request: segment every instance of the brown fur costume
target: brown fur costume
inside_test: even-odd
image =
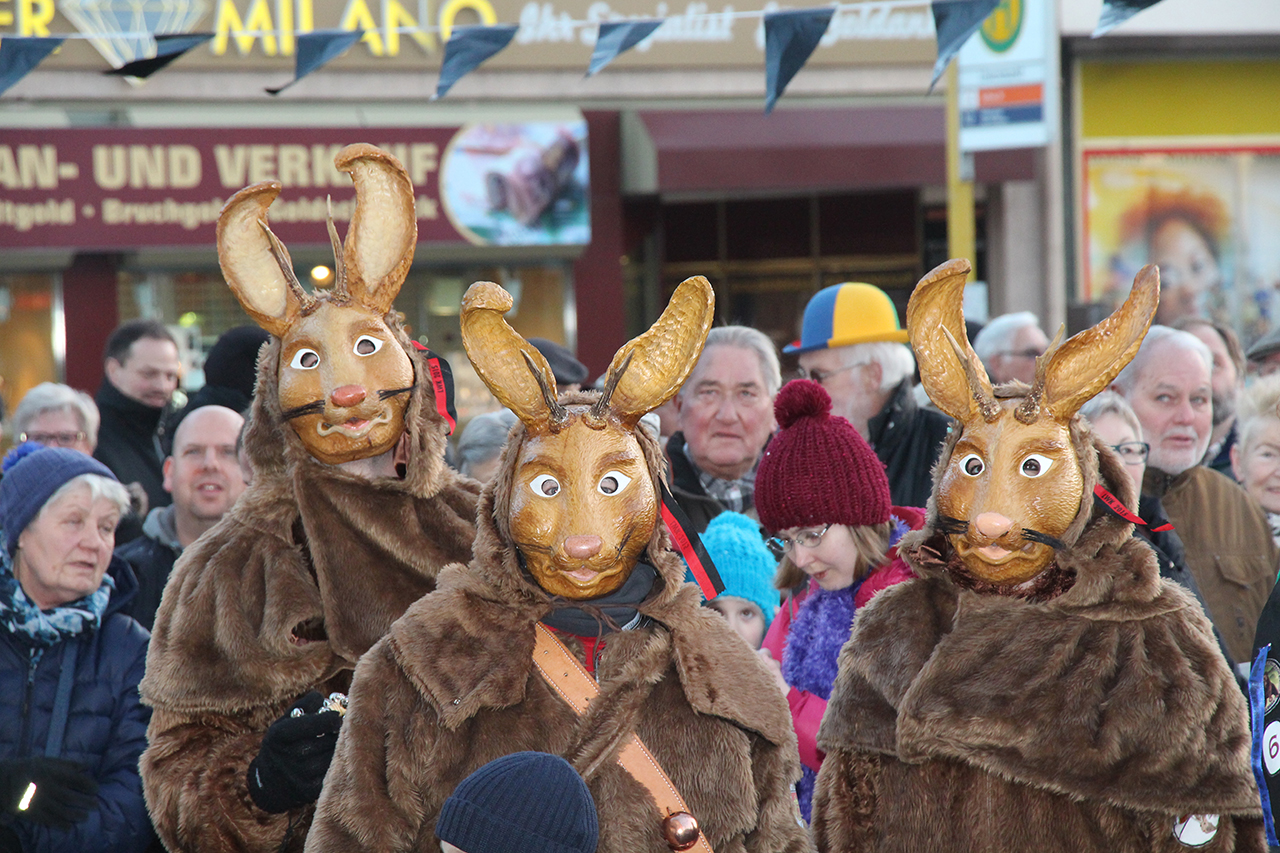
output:
[[[410,445],[403,480],[368,480],[315,461],[280,414],[277,383],[280,341],[273,338],[260,357],[258,383],[246,446],[255,473],[251,486],[222,521],[183,553],[166,588],[150,646],[142,695],[154,710],[141,769],[151,816],[164,842],[172,851],[301,851],[313,807],[271,815],[252,804],[244,777],[266,730],[302,693],[345,688],[357,660],[413,602],[433,588],[440,568],[470,555],[479,485],[450,471],[442,460],[448,427],[436,409],[425,358],[411,346],[394,314],[385,319],[412,361],[416,383],[404,419]]]
[[[1197,603],[1179,587],[1159,578],[1155,556],[1127,522],[1093,508],[1093,486],[1098,480],[1131,507],[1135,491],[1118,458],[1095,442],[1077,417],[1071,433],[1085,476],[1084,501],[1056,562],[1076,578],[1066,591],[1042,603],[960,589],[945,569],[950,547],[938,533],[936,501],[931,499],[927,527],[904,538],[901,550],[920,577],[886,591],[857,616],[817,742],[827,751],[815,794],[813,836],[822,851],[1159,851],[1186,850],[1172,835],[1176,816],[1208,813],[1222,816],[1216,836],[1203,851],[1264,851],[1258,794],[1250,768],[1250,735],[1246,705]],[[959,434],[945,448],[936,475],[945,468]]]
[[[512,482],[525,431],[519,425],[503,454],[499,474],[482,494],[474,559],[470,565],[446,568],[437,591],[417,602],[359,664],[352,690],[352,702],[318,807],[306,850],[339,853],[439,850],[434,831],[441,805],[459,782],[486,762],[515,751],[540,750],[565,756],[585,777],[599,810],[600,853],[668,852],[654,800],[614,759],[624,739],[633,729],[651,750],[686,799],[716,853],[804,851],[811,847],[797,819],[788,786],[799,776],[798,756],[786,704],[763,665],[718,615],[701,606],[697,588],[683,583],[685,569],[659,523],[646,552],[660,575],[653,592],[638,610],[652,621],[639,628],[608,634],[595,671],[601,690],[581,719],[553,691],[533,667],[534,623],[550,611],[550,599],[521,569],[508,524]],[[656,483],[662,461],[656,443],[641,429],[634,430]],[[583,393],[562,398],[569,403],[594,400],[597,395]],[[581,659],[582,647],[570,637],[565,641]]]

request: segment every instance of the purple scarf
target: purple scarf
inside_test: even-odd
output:
[[[849,638],[855,610],[854,598],[862,580],[848,587],[832,591],[817,589],[802,603],[789,631],[782,661],[782,674],[787,683],[801,691],[807,691],[828,700],[837,674],[839,653]]]

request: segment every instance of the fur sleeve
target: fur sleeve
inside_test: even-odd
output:
[[[745,847],[748,853],[800,853],[813,850],[811,841],[801,822],[798,807],[792,793],[792,783],[800,774],[794,743],[776,745],[757,735],[754,740],[752,763],[758,797],[758,819],[755,830],[745,838]]]
[[[291,821],[307,814],[310,808],[273,816],[257,808],[249,797],[246,781],[247,768],[259,750],[263,731],[285,710],[286,706],[269,707],[241,717],[206,715],[199,717],[157,709],[153,713],[148,734],[149,747],[140,760],[145,795],[155,828],[169,851],[221,852],[299,850],[307,828],[294,826],[293,844],[282,848]]]
[[[421,699],[398,664],[384,638],[367,653],[357,667],[349,698],[349,706],[306,844],[306,853],[356,853],[366,851],[381,853],[431,849],[439,846],[423,839],[434,839],[434,817],[441,808],[440,787],[422,781],[441,757],[434,755],[438,719],[434,709]],[[424,826],[425,816],[432,816],[432,825]]]
[[[875,754],[852,750],[841,749],[828,753],[818,775],[814,796],[811,831],[819,853],[849,853],[872,850],[874,846],[877,805],[877,791],[881,757]]]

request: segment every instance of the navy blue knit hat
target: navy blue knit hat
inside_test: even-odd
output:
[[[47,501],[61,486],[78,476],[90,473],[116,480],[115,475],[102,463],[79,451],[58,447],[46,447],[33,442],[26,442],[5,455],[3,478],[0,482],[0,515],[5,545],[11,558],[15,555],[19,536]]]
[[[538,752],[518,752],[497,759],[481,767],[461,782],[444,804],[436,826],[436,837],[468,853],[594,853],[598,840],[598,823],[594,801],[583,780],[567,761],[557,756]]]

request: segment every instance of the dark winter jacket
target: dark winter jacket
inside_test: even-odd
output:
[[[726,509],[716,498],[707,494],[701,484],[697,470],[687,455],[685,438],[682,432],[676,432],[670,437],[666,446],[666,454],[670,472],[670,489],[677,502],[689,517],[697,532],[703,532],[712,519]],[[753,508],[744,513],[754,519],[756,514]]]
[[[300,850],[315,806],[309,804],[282,814],[268,814],[252,802],[246,784],[248,765],[257,756],[265,730],[307,691],[346,690],[355,663],[413,602],[435,587],[438,570],[471,554],[478,484],[449,470],[442,461],[448,426],[435,405],[428,364],[388,314],[389,322],[414,365],[416,385],[405,413],[408,450],[404,478],[371,480],[314,460],[280,413],[278,379],[280,340],[274,339],[263,351],[253,409],[245,444],[254,472],[253,482],[218,524],[185,549],[177,561],[157,615],[141,693],[154,710],[141,772],[155,827],[170,850],[206,853],[283,853]]]
[[[1185,548],[1187,565],[1195,577],[1214,625],[1218,628],[1235,662],[1249,661],[1258,618],[1275,582],[1280,554],[1271,536],[1269,523],[1262,508],[1235,481],[1204,466],[1195,465],[1175,477],[1148,466],[1143,483],[1142,493],[1159,497]]]
[[[68,720],[60,756],[86,766],[99,784],[98,806],[87,819],[66,832],[6,816],[0,819],[18,835],[25,853],[125,853],[145,850],[154,838],[144,801],[137,763],[144,748],[150,710],[141,704],[137,686],[143,674],[148,635],[124,610],[138,587],[132,571],[124,561],[114,557],[107,571],[116,583],[98,630],[45,650],[32,673],[30,647],[0,628],[0,753],[0,759],[44,754],[62,666],[72,642],[78,646]]]
[[[593,669],[601,690],[580,719],[535,669],[532,659],[536,622],[550,613],[551,600],[522,570],[505,518],[514,480],[524,432],[516,432],[504,451],[501,472],[482,492],[474,557],[469,565],[446,568],[437,590],[414,604],[358,665],[348,712],[307,843],[307,853],[434,853],[440,848],[434,830],[442,803],[466,776],[492,759],[523,749],[564,755],[585,778],[599,814],[599,853],[669,853],[653,798],[615,760],[617,751],[633,730],[646,744],[684,798],[716,853],[799,853],[811,847],[796,819],[789,788],[800,772],[787,707],[764,666],[721,617],[702,606],[697,588],[683,582],[685,569],[662,524],[656,526],[646,551],[660,578],[637,610],[646,618],[639,627],[608,634]],[[642,427],[634,430],[655,479],[661,466],[657,445]],[[583,661],[582,643],[568,636],[564,642]]]
[[[129,604],[127,613],[149,631],[152,629],[165,585],[182,548],[178,541],[174,520],[174,510],[171,506],[150,510],[143,526],[143,535],[117,548],[116,555],[128,561],[138,579],[138,593]]]
[[[94,457],[110,468],[122,484],[139,483],[147,494],[149,508],[168,506],[172,500],[171,496],[163,487],[163,453],[160,426],[167,409],[149,406],[124,395],[105,377],[95,397],[101,418]]]
[[[924,507],[932,491],[932,469],[938,457],[952,421],[949,417],[933,409],[919,406],[913,396],[910,379],[903,379],[883,409],[868,421],[868,442],[885,466],[893,504],[897,506]]]
[[[1197,602],[1182,588],[1159,578],[1155,555],[1122,518],[1093,509],[1092,486],[1099,481],[1128,505],[1134,504],[1133,486],[1115,454],[1099,454],[1085,429],[1072,429],[1086,479],[1080,513],[1054,558],[1074,584],[1044,603],[962,589],[951,580],[952,548],[938,530],[937,508],[931,505],[927,527],[906,537],[899,548],[920,577],[885,591],[857,616],[818,740],[827,755],[818,779],[813,828],[819,850],[1044,853],[1182,850],[1174,825],[1194,814],[1217,829],[1207,851],[1263,851],[1257,788],[1251,772],[1248,709]]]

